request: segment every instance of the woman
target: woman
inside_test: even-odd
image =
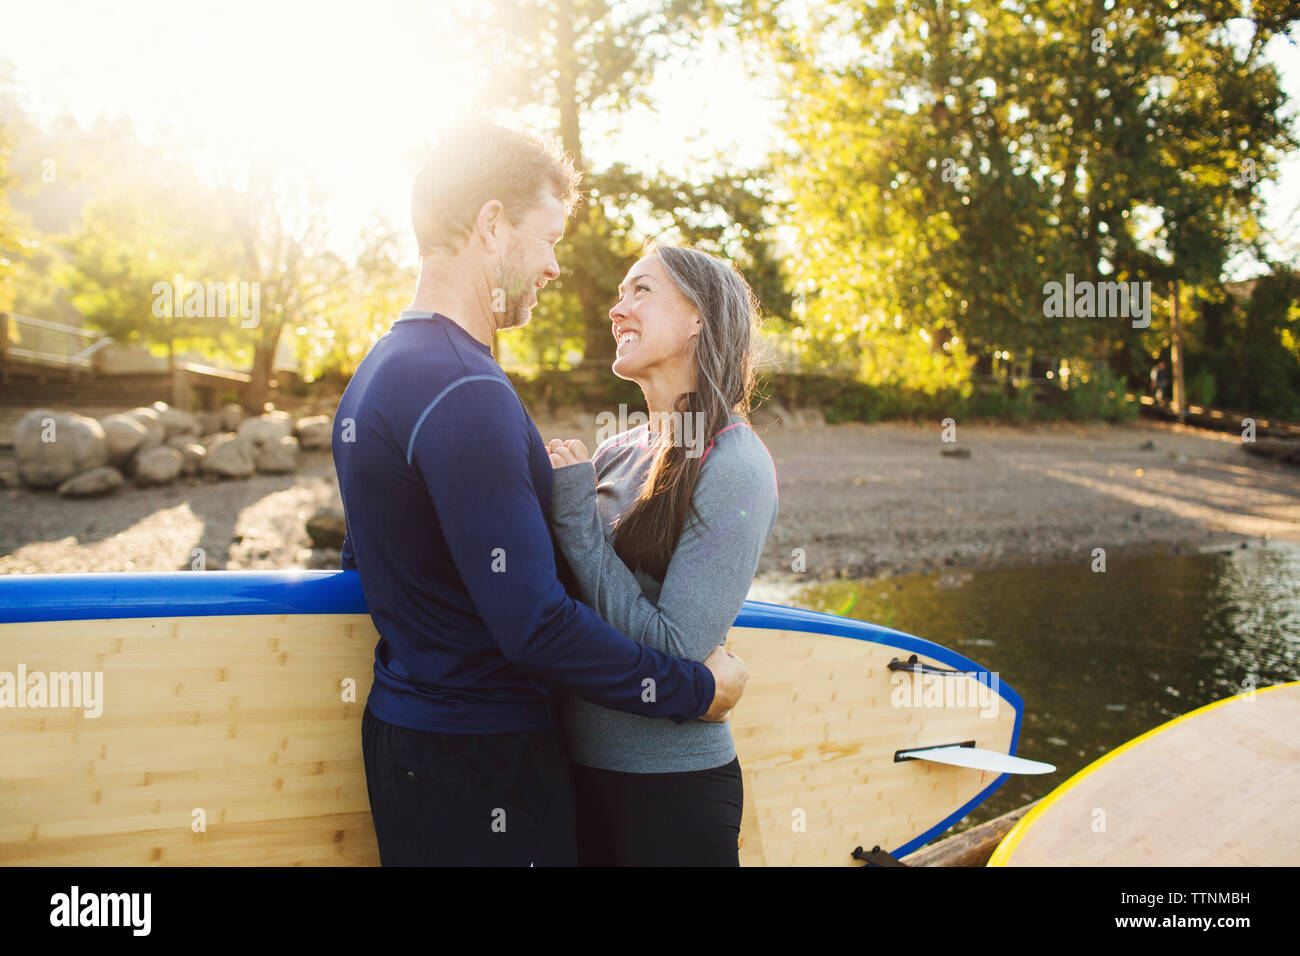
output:
[[[773,460],[746,420],[752,387],[751,344],[755,337],[757,302],[737,270],[715,257],[687,247],[652,244],[619,286],[620,299],[610,313],[618,346],[612,372],[641,386],[650,414],[648,423],[602,441],[590,459],[580,440],[550,442],[555,483],[551,519],[556,539],[574,573],[584,600],[630,638],[674,655],[701,660],[723,642],[745,598],[777,514],[777,488]],[[610,711],[575,697],[564,702],[565,729],[575,767],[579,862],[585,865],[737,865],[743,789],[729,722],[680,724]]]

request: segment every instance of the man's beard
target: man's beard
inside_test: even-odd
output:
[[[498,277],[497,287],[502,291],[498,301],[504,306],[499,328],[504,329],[517,328],[525,326],[531,317],[531,306],[528,302],[533,285],[526,276],[521,275],[522,269],[518,268],[521,260],[512,244],[511,255],[503,265]]]

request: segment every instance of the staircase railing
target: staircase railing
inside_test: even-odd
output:
[[[68,368],[90,368],[91,356],[111,343],[112,339],[99,332],[42,319],[10,313],[0,313],[0,381],[8,381],[11,360]]]

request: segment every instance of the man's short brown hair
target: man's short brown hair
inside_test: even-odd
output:
[[[441,247],[458,254],[472,232],[479,211],[487,201],[500,200],[509,223],[518,223],[546,189],[563,203],[566,218],[581,198],[578,187],[581,174],[556,140],[548,136],[511,130],[481,120],[448,127],[419,169],[412,190],[411,216],[422,258]]]

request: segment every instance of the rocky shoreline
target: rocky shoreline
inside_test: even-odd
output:
[[[333,424],[330,415],[317,415],[299,418],[287,412],[270,409],[258,416],[249,416],[237,405],[229,405],[219,411],[184,412],[161,402],[96,418],[68,411],[35,408],[19,419],[13,434],[14,469],[0,470],[0,486],[55,490],[64,498],[91,498],[115,493],[129,478],[140,487],[168,485],[180,477],[199,475],[215,479],[247,478],[255,474],[285,474],[297,471],[299,450],[329,449]]]
[[[756,428],[774,458],[780,498],[780,515],[757,570],[761,581],[780,586],[844,577],[875,577],[912,572],[1091,559],[1094,549],[1105,548],[1108,558],[1134,552],[1167,552],[1300,539],[1300,470],[1279,461],[1246,454],[1239,438],[1161,423],[1139,422],[1132,425],[960,425],[956,442],[943,442],[938,423],[821,424],[807,414],[796,425],[758,418]],[[200,548],[206,569],[337,568],[338,548],[328,547],[329,525],[318,516],[314,543],[306,524],[319,512],[340,507],[331,455],[325,450],[300,450],[296,472],[218,481],[182,474],[163,487],[126,484],[110,497],[78,499],[23,487],[0,489],[0,573],[190,570]],[[594,448],[595,417],[575,414],[539,422],[543,439],[580,437]],[[0,455],[0,471],[14,469],[12,456]]]

